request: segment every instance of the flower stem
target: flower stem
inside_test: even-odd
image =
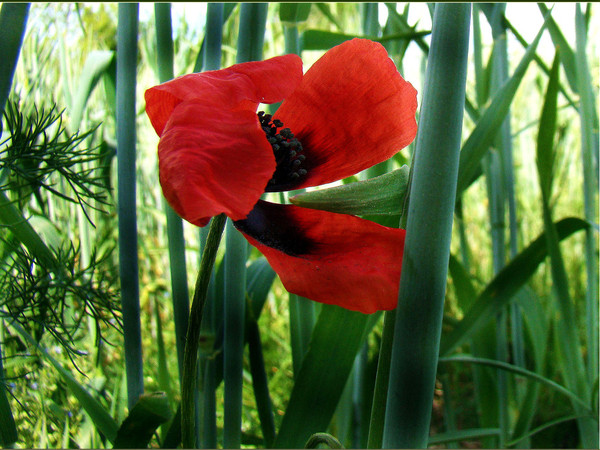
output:
[[[195,448],[195,430],[194,395],[196,376],[196,367],[199,344],[200,327],[209,281],[226,220],[226,216],[222,214],[212,219],[205,249],[203,253],[192,302],[186,338],[183,369],[181,394],[182,444],[184,448]]]

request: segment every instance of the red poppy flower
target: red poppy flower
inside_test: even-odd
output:
[[[395,308],[397,300],[404,242],[404,230],[384,227],[358,217],[266,202],[259,198],[266,192],[280,192],[329,183],[357,173],[389,158],[412,141],[416,134],[415,114],[417,105],[415,89],[399,75],[394,64],[380,44],[365,39],[353,39],[331,49],[303,75],[301,59],[295,55],[280,56],[263,61],[238,64],[226,69],[186,75],[149,89],[145,94],[147,115],[160,138],[158,147],[160,183],[167,201],[181,217],[198,226],[205,226],[213,215],[225,213],[250,242],[264,254],[288,291],[313,300],[367,313]],[[257,111],[259,104],[282,101],[275,118]]]

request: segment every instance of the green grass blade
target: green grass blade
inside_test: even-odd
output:
[[[480,358],[475,358],[470,356],[460,355],[455,355],[448,357],[443,357],[439,359],[440,363],[460,362],[484,365],[489,367],[493,367],[519,375],[535,381],[551,388],[567,397],[574,403],[578,404],[588,414],[593,417],[594,413],[589,407],[587,403],[574,392],[548,378],[542,376],[536,373],[505,362],[490,359]]]
[[[507,447],[511,447],[516,446],[522,441],[534,435],[551,427],[564,424],[568,422],[586,417],[587,416],[573,415],[568,415],[551,421],[543,424],[528,432],[506,443]]]
[[[153,436],[156,429],[162,424],[168,421],[172,415],[167,396],[162,391],[157,393],[145,394],[141,396],[119,428],[114,444],[114,448],[147,448]]]
[[[260,257],[252,262],[248,268],[247,275],[247,291],[248,301],[246,327],[246,339],[248,343],[250,366],[256,403],[266,448],[272,448],[275,437],[275,426],[271,399],[269,394],[268,383],[264,362],[260,332],[257,322],[266,299],[276,275],[264,257]]]
[[[378,362],[369,426],[369,430],[367,448],[372,449],[382,448],[385,419],[385,409],[387,398],[387,393],[389,382],[389,373],[391,362],[391,350],[393,342],[395,320],[396,311],[393,310],[384,312],[384,321],[382,339],[380,347],[380,354]]]
[[[275,438],[276,433],[272,405],[268,388],[268,382],[266,374],[259,328],[257,321],[251,321],[246,324],[247,330],[246,329],[249,351],[249,357],[251,374],[257,409],[263,434],[265,448],[272,448]]]
[[[597,90],[593,89],[586,52],[587,40],[585,20],[581,11],[581,7],[577,3],[576,10],[576,55],[578,91],[581,93],[579,110],[581,126],[581,137],[582,147],[584,204],[585,218],[591,222],[597,221],[598,185],[597,160],[599,152],[598,119],[596,107],[598,96]],[[591,382],[598,374],[598,260],[596,250],[596,233],[592,228],[586,231],[585,249],[587,277],[586,302],[587,331],[588,377]]]
[[[131,410],[144,390],[142,347],[140,315],[138,268],[136,202],[136,80],[137,54],[138,14],[138,5],[131,3],[119,4],[118,11],[119,17],[117,31],[117,108],[116,112],[117,134],[119,246],[119,269],[121,284],[121,297],[123,320],[124,347],[128,392],[128,405]]]
[[[471,8],[470,4],[438,4],[435,8],[432,33],[419,127],[416,142],[403,264],[396,318],[383,441],[385,448],[426,448],[430,426],[431,408],[439,348],[453,216],[456,196],[456,184],[465,96]]]
[[[552,221],[552,215],[550,204],[555,158],[555,141],[557,113],[557,102],[559,78],[559,56],[557,54],[552,68],[540,121],[537,143],[537,163],[541,189],[544,226],[551,266],[552,280],[558,303],[559,319],[557,323],[556,333],[559,352],[559,367],[567,387],[575,392],[584,399],[588,399],[591,391],[587,378],[583,357],[580,350],[577,316],[569,290],[569,286],[567,274],[559,243],[558,233]],[[582,446],[586,448],[598,447],[598,437],[597,428],[590,420],[580,419],[578,422]],[[581,413],[581,407],[573,403],[577,415]]]
[[[29,3],[3,3],[0,12],[0,54],[3,55],[3,62],[0,66],[0,133],[2,129],[1,118],[11,89],[13,78],[25,32],[30,5]]]
[[[41,354],[58,372],[68,388],[81,405],[92,420],[97,430],[105,436],[110,442],[114,442],[116,437],[118,428],[117,424],[103,406],[93,397],[89,393],[75,378],[30,335],[17,323],[14,322],[9,325],[31,345],[35,347]]]
[[[354,360],[369,328],[369,316],[330,305],[323,305],[312,335],[311,342],[301,367],[295,379],[293,390],[274,445],[275,448],[302,448],[312,434],[319,430],[327,429],[353,366]]]
[[[76,93],[75,93],[71,107],[71,126],[74,132],[78,130],[84,113],[85,107],[92,92],[103,75],[109,68],[115,56],[115,52],[106,50],[96,50],[90,52],[85,62],[80,75]]]
[[[3,356],[0,342],[0,445],[5,448],[12,447],[18,438],[18,433],[9,401],[7,395],[8,390],[7,387],[6,377],[3,365]]]
[[[168,81],[174,77],[174,69],[173,65],[174,58],[171,13],[171,3],[157,3],[154,5],[155,15],[156,38],[157,50],[157,63],[159,79],[161,83]]]
[[[54,254],[31,225],[28,220],[23,217],[13,202],[8,199],[5,192],[0,191],[0,225],[9,229],[13,234],[28,250],[35,257],[47,268],[58,274],[62,269],[59,262]]]
[[[242,377],[243,369],[245,305],[246,281],[246,263],[248,243],[234,227],[229,219],[226,228],[226,252],[224,257],[225,271],[224,334],[223,352],[224,358],[223,374],[224,386],[224,419],[223,444],[224,448],[239,448],[241,444],[242,387],[243,381]]]
[[[183,222],[163,197],[163,205],[167,221],[167,230],[173,310],[175,326],[175,335],[178,360],[179,376],[181,381],[184,355],[185,337],[188,323],[189,307],[189,300],[185,253],[185,244],[183,232]],[[160,83],[166,82],[174,77],[174,58],[171,17],[171,5],[167,3],[155,3],[156,38],[157,48],[157,63]]]
[[[507,264],[494,278],[479,295],[473,305],[458,324],[442,339],[440,350],[440,355],[445,356],[455,349],[490,320],[519,290],[533,274],[548,254],[548,250],[545,236],[543,233]],[[576,218],[565,218],[555,224],[559,239],[563,240],[578,231],[584,230],[590,225],[586,221]]]
[[[474,180],[483,157],[496,136],[507,114],[518,87],[535,53],[537,46],[545,28],[544,24],[521,60],[510,79],[497,91],[490,105],[481,116],[475,128],[463,145],[460,155],[460,160],[457,192],[459,196]]]
[[[466,429],[449,432],[441,433],[431,437],[429,441],[428,445],[438,445],[450,443],[456,441],[480,440],[489,437],[499,437],[501,433],[501,428],[477,428],[475,429]]]
[[[203,70],[216,70],[221,67],[222,39],[222,32],[224,20],[225,9],[223,3],[209,3],[207,6],[206,30],[204,44],[204,53]]]
[[[193,72],[200,72],[203,70],[214,70],[220,68],[220,59],[221,45],[218,43],[222,37],[222,33],[218,33],[219,30],[222,30],[223,26],[227,21],[238,4],[236,3],[209,3],[207,10],[207,17],[206,36],[201,43],[201,47],[196,60]],[[222,13],[221,13],[219,5],[222,5]]]
[[[547,16],[548,30],[549,32],[555,47],[560,49],[560,58],[568,81],[572,91],[577,94],[578,92],[577,73],[580,69],[577,64],[575,54],[558,25],[550,14],[551,10],[543,3],[537,3],[543,17]]]

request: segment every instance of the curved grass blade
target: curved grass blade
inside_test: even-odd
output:
[[[511,77],[496,93],[490,105],[481,116],[475,128],[463,145],[460,155],[460,159],[457,190],[458,198],[476,178],[482,158],[486,153],[497,134],[509,110],[515,94],[535,53],[538,44],[546,26],[546,21],[524,55]]]
[[[576,51],[575,58],[577,66],[577,81],[580,94],[580,105],[579,110],[581,126],[581,136],[582,148],[584,204],[585,218],[591,222],[597,221],[598,169],[599,141],[598,130],[599,123],[596,107],[598,92],[593,88],[586,54],[587,40],[585,19],[581,11],[581,6],[576,4]],[[596,251],[596,232],[590,228],[586,233],[585,249],[587,278],[586,301],[587,333],[588,377],[591,382],[598,374],[598,259]],[[587,5],[589,13],[591,5]]]
[[[463,318],[442,340],[440,348],[440,356],[446,356],[455,349],[490,320],[503,306],[509,302],[512,298],[534,273],[539,265],[548,256],[548,251],[545,234],[542,234],[523,250],[502,269],[479,295],[476,301]],[[585,230],[590,224],[582,219],[574,218],[565,218],[555,224],[559,240],[563,240],[578,231]]]
[[[1,118],[10,92],[11,86],[26,28],[30,4],[28,3],[3,3],[0,12],[0,55],[2,55],[3,62],[0,66],[0,134],[2,130]]]
[[[312,434],[326,430],[334,413],[351,370],[357,353],[378,315],[369,316],[332,305],[322,305],[321,312],[314,328],[309,348],[296,379],[284,417],[274,444],[274,448],[302,448]]]
[[[541,383],[566,396],[574,403],[578,404],[585,412],[594,417],[594,412],[589,408],[588,404],[572,391],[551,380],[536,373],[511,364],[495,360],[483,358],[476,358],[464,355],[455,355],[448,357],[441,357],[438,362],[442,363],[459,362],[483,365],[500,369],[516,374]]]
[[[172,414],[169,406],[169,402],[166,394],[162,392],[143,394],[131,410],[128,416],[123,422],[117,432],[113,448],[147,448],[151,440],[156,429],[162,424],[166,422],[170,419]]]
[[[251,263],[247,271],[247,293],[248,301],[246,327],[246,339],[248,343],[250,366],[256,403],[262,430],[265,448],[272,448],[276,433],[271,399],[269,394],[268,383],[264,362],[258,319],[276,275],[264,257],[260,257]]]
[[[55,359],[28,333],[17,323],[13,322],[8,325],[18,333],[31,345],[35,347],[41,354],[58,372],[64,381],[67,387],[79,402],[91,419],[98,431],[106,437],[110,442],[114,442],[116,437],[118,428],[117,424],[107,411],[95,398],[91,396],[83,386]]]
[[[501,428],[478,428],[474,429],[467,429],[437,434],[429,438],[428,446],[450,443],[454,441],[481,440],[480,439],[488,437],[499,437],[501,432]]]
[[[560,28],[551,15],[551,10],[544,3],[538,3],[538,7],[547,22],[547,27],[555,47],[560,49],[560,58],[571,89],[575,94],[579,93],[577,79],[577,74],[580,68],[577,64],[575,54],[562,32]]]
[[[115,52],[106,50],[94,50],[89,53],[84,64],[79,80],[78,86],[73,101],[71,109],[71,125],[74,130],[78,129],[81,122],[86,104],[93,90],[104,73],[110,68],[115,56]]]
[[[60,264],[55,255],[31,225],[29,221],[23,217],[13,202],[8,199],[5,192],[0,191],[0,225],[9,229],[14,235],[28,250],[35,257],[47,268],[58,274],[62,271]]]
[[[578,326],[575,308],[569,290],[569,283],[564,261],[559,244],[559,240],[556,229],[552,221],[552,213],[550,205],[555,158],[555,143],[558,89],[559,81],[559,57],[557,53],[553,64],[540,120],[536,151],[538,170],[542,195],[542,207],[545,233],[550,261],[553,289],[556,295],[559,318],[555,329],[559,356],[558,360],[561,373],[567,387],[583,398],[589,398],[590,392],[584,361],[580,349]],[[579,419],[578,423],[581,442],[584,448],[594,448],[598,446],[598,437],[597,426],[589,420]],[[576,414],[582,413],[580,405],[573,403]]]
[[[406,237],[393,343],[383,439],[383,448],[425,448],[428,440],[443,311],[454,207],[456,199],[456,182],[465,99],[471,8],[470,4],[436,4],[433,21],[432,40],[428,58],[424,92],[412,171],[410,202],[407,216]]]

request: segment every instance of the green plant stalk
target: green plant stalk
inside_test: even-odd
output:
[[[586,54],[587,41],[585,20],[581,11],[580,4],[576,4],[576,47],[577,81],[581,95],[579,111],[581,126],[581,137],[582,147],[584,204],[585,218],[593,224],[597,219],[597,176],[594,172],[594,155],[598,156],[598,119],[595,107],[596,96],[593,91]],[[596,254],[596,232],[591,228],[586,231],[585,251],[587,276],[586,303],[587,331],[588,376],[589,382],[593,383],[598,374],[598,260]]]
[[[587,378],[584,361],[580,351],[577,321],[574,307],[569,291],[569,284],[564,262],[559,245],[559,237],[553,222],[550,201],[552,194],[556,159],[555,152],[555,143],[558,87],[559,83],[559,68],[558,59],[561,55],[557,53],[553,66],[542,111],[537,139],[536,160],[542,196],[542,207],[544,226],[550,261],[552,279],[558,305],[559,317],[556,328],[556,336],[562,375],[566,386],[584,400],[590,399],[591,391]],[[597,424],[588,419],[579,419],[578,424],[581,443],[584,448],[594,448],[598,446]],[[582,409],[573,403],[576,414],[580,414]]]
[[[226,227],[226,252],[224,258],[225,269],[224,334],[224,364],[223,369],[224,391],[224,415],[223,448],[239,448],[241,444],[241,428],[243,372],[243,364],[245,321],[245,296],[246,276],[247,242],[229,220]]]
[[[3,3],[0,12],[0,54],[3,55],[3,62],[0,66],[0,134],[2,130],[2,116],[4,112],[5,105],[10,93],[13,78],[16,67],[25,32],[30,4],[28,3]]]
[[[205,43],[203,70],[216,70],[221,67],[223,18],[224,16],[224,7],[223,3],[208,3],[207,8]]]
[[[464,109],[471,6],[467,4],[437,4],[435,10],[423,100],[416,144],[402,273],[396,317],[383,441],[384,448],[427,448],[440,338],[456,192],[462,122]]]
[[[188,322],[189,302],[184,239],[182,219],[178,216],[163,197],[163,205],[167,222],[167,236],[170,266],[171,285],[173,308],[173,316],[175,327],[175,335],[180,383],[182,374],[185,338]],[[174,78],[174,65],[171,12],[171,3],[155,3],[155,14],[157,53],[157,61],[160,84]]]
[[[369,428],[367,448],[372,449],[382,448],[386,406],[387,394],[389,382],[389,376],[391,361],[391,352],[393,341],[396,310],[385,311],[382,339],[375,383]]]
[[[226,238],[225,268],[224,331],[223,355],[224,359],[223,373],[224,387],[224,409],[223,448],[239,448],[241,444],[241,434],[244,337],[246,277],[247,242],[228,220]],[[262,53],[268,6],[266,3],[241,3],[240,8],[240,19],[236,63],[262,60]]]
[[[497,154],[493,151],[490,156],[488,192],[490,199],[490,214],[492,229],[493,267],[495,275],[504,267],[506,258],[505,243],[505,225],[504,221],[506,205],[512,205],[509,212],[511,237],[511,247],[514,243],[514,253],[516,253],[516,224],[514,194],[514,178],[512,170],[512,153],[510,119],[511,113],[509,108],[501,125],[500,133],[496,136],[495,143]],[[502,22],[506,4],[498,3],[493,6],[490,22],[494,39],[494,48],[491,78],[491,91],[495,93],[509,80],[506,34]],[[498,424],[501,430],[498,446],[503,448],[505,439],[508,434],[509,423],[508,410],[508,390],[506,374],[497,370],[498,414]],[[496,359],[502,361],[508,361],[507,320],[508,310],[504,309],[498,314],[496,320]]]
[[[181,394],[181,410],[182,444],[184,448],[194,448],[196,435],[195,428],[194,396],[196,381],[197,356],[199,347],[199,339],[203,313],[208,288],[214,263],[226,220],[226,216],[222,214],[212,219],[205,249],[203,253],[192,302],[186,338]]]
[[[268,384],[261,344],[260,332],[258,324],[255,320],[251,320],[247,325],[247,336],[249,351],[249,358],[256,403],[262,429],[265,448],[272,448],[276,434],[271,400],[269,395]]]
[[[125,362],[126,366],[129,410],[133,407],[144,390],[139,293],[137,239],[136,202],[136,77],[137,57],[138,5],[131,3],[119,4],[118,12],[117,45],[119,49],[117,56],[117,100],[116,121],[117,125],[118,197],[119,254],[119,269],[121,284],[121,302],[122,306]]]

